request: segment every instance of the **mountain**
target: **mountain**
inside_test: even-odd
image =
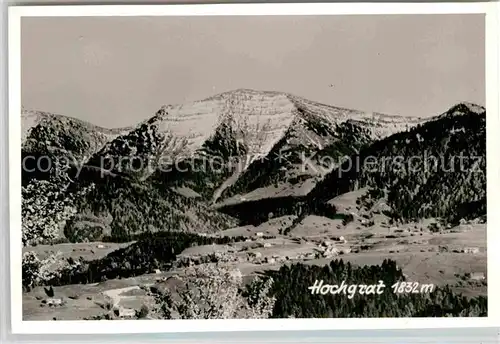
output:
[[[95,153],[103,147],[105,143],[112,140],[131,128],[106,129],[74,118],[61,115],[38,111],[29,111],[23,109],[21,113],[21,128],[23,168],[23,180],[26,184],[33,177],[44,179],[55,173],[55,166],[57,162],[70,166],[82,164]],[[37,164],[41,164],[41,168]]]
[[[81,240],[80,233],[95,233],[125,240],[145,231],[178,230],[200,232],[216,232],[243,223],[259,223],[269,218],[288,214],[301,215],[309,213],[328,215],[336,212],[328,206],[328,201],[338,195],[361,188],[368,188],[369,192],[358,202],[366,206],[383,199],[390,209],[386,211],[393,219],[404,220],[426,217],[439,217],[451,222],[485,214],[485,109],[473,104],[461,103],[439,116],[424,119],[368,113],[325,105],[286,93],[239,89],[187,104],[163,106],[151,117],[131,128],[119,129],[105,129],[67,117],[42,113],[23,113],[23,154],[61,154],[79,158],[84,162],[77,174],[74,167],[69,173],[68,194],[80,195],[76,203],[77,215],[66,226],[67,236]],[[440,157],[456,169],[447,172],[427,169],[431,157]],[[475,174],[458,169],[454,156],[470,157],[459,168],[479,170]],[[358,164],[368,159],[375,160],[369,164]],[[473,161],[471,154],[481,158]]]
[[[324,167],[301,172],[302,160],[313,155],[313,164],[318,164],[318,158],[335,152],[339,155],[351,154],[367,144],[395,132],[406,129],[419,123],[417,119],[369,113],[334,107],[310,101],[287,93],[239,89],[187,104],[163,106],[155,115],[127,133],[109,142],[90,159],[88,166],[97,166],[113,173],[133,174],[142,179],[150,179],[160,188],[168,188],[202,199],[211,204],[241,195],[239,202],[247,198],[278,197],[283,195],[307,193],[327,171]]]
[[[173,230],[177,231],[210,232],[226,229],[237,224],[236,220],[210,209],[206,205],[169,190],[158,190],[148,181],[142,181],[126,175],[102,174],[102,170],[89,168],[88,161],[109,142],[121,137],[132,137],[126,134],[134,128],[106,129],[70,117],[35,111],[23,111],[21,116],[22,124],[22,155],[26,162],[22,168],[23,185],[27,186],[31,183],[36,187],[40,184],[39,179],[45,179],[44,187],[53,190],[57,190],[59,200],[74,209],[75,215],[64,224],[64,235],[71,241],[99,240],[109,236],[114,240],[129,240],[136,234],[148,231]],[[37,200],[26,199],[29,193],[23,193],[23,207],[38,206]],[[37,166],[37,162],[43,162],[47,165]],[[56,204],[45,204],[47,208]],[[49,231],[41,226],[40,230]],[[46,209],[47,214],[53,213]]]
[[[338,195],[368,186],[369,192],[358,203],[368,207],[382,200],[391,208],[384,212],[397,220],[407,221],[433,217],[439,218],[448,223],[456,223],[463,218],[470,219],[486,215],[486,110],[480,106],[468,103],[461,103],[454,106],[444,113],[407,131],[394,134],[367,146],[337,169],[328,174],[307,196],[313,209]],[[351,163],[360,160],[359,166]]]
[[[98,151],[107,142],[132,129],[133,128],[123,128],[109,129],[97,126],[81,120],[66,116],[38,111],[22,110],[21,115],[21,135],[23,148],[26,148],[35,143],[40,142],[44,143],[50,148],[64,150],[76,155],[78,158],[91,155]]]

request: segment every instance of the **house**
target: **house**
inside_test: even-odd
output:
[[[479,252],[479,248],[477,247],[466,247],[468,248],[464,248],[463,251],[464,253],[473,254],[478,254]]]
[[[485,280],[486,278],[484,273],[482,272],[472,272],[470,276],[470,280],[477,280],[475,281]]]

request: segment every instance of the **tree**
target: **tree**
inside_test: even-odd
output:
[[[151,289],[155,302],[153,313],[160,319],[222,319],[245,318],[267,318],[271,315],[276,298],[268,296],[272,283],[272,279],[263,280],[257,277],[244,291],[241,272],[216,264],[204,264],[187,269],[185,276],[180,277],[183,283],[181,287],[176,289],[176,293],[172,293],[168,290],[160,291],[156,288]]]
[[[34,245],[53,240],[58,237],[59,229],[62,223],[73,216],[76,212],[76,208],[72,207],[71,201],[64,196],[63,192],[58,185],[46,180],[37,180],[33,179],[26,187],[22,187],[22,241],[24,246],[30,245]]]
[[[77,211],[74,200],[89,191],[91,187],[83,188],[76,192],[69,195],[65,192],[66,188],[56,181],[48,180],[40,180],[32,179],[28,185],[22,187],[22,238],[23,246],[30,246],[45,243],[49,243],[58,237],[65,223],[75,215]]]
[[[49,280],[54,277],[54,265],[58,262],[60,254],[51,254],[46,258],[41,260],[35,252],[30,251],[23,254],[22,263],[22,273],[23,287],[28,290]]]

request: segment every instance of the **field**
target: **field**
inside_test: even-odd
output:
[[[351,202],[356,198],[348,196],[333,200],[339,208],[352,212],[354,219],[346,224],[341,220],[309,215],[284,234],[283,228],[289,228],[296,217],[288,216],[273,219],[258,226],[244,226],[231,229],[215,234],[221,237],[242,236],[248,239],[223,245],[206,245],[189,247],[175,258],[187,265],[196,264],[198,258],[218,253],[228,258],[222,264],[240,269],[244,277],[248,279],[267,270],[276,270],[285,264],[301,263],[322,266],[339,257],[346,262],[361,266],[381,264],[384,259],[393,259],[406,275],[407,281],[438,286],[451,285],[454,291],[472,297],[487,294],[486,276],[486,223],[468,223],[434,232],[428,229],[429,220],[401,225],[386,225],[387,217],[379,214],[373,217],[374,224],[367,226],[363,213]],[[104,314],[114,310],[120,317],[132,318],[142,305],[149,305],[152,301],[143,288],[152,285],[174,286],[184,271],[183,265],[179,265],[168,271],[158,271],[134,277],[109,280],[98,283],[60,286],[54,287],[54,298],[62,300],[62,305],[52,306],[47,302],[44,287],[37,287],[23,295],[23,312],[25,320],[58,319],[82,319]],[[84,243],[80,244],[62,244],[50,246],[37,246],[30,249],[35,251],[42,257],[50,252],[61,252],[64,258],[78,259],[83,256],[86,260],[98,259],[115,250],[131,244]]]

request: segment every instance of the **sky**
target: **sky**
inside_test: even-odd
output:
[[[460,101],[468,101],[485,106],[485,32],[484,15],[470,14],[466,15],[404,15],[213,17],[26,17],[22,19],[21,40],[22,105],[25,109],[44,111],[75,117],[105,127],[119,127],[131,125],[151,116],[163,105],[183,103],[203,99],[218,93],[240,88],[286,92],[331,105],[366,111],[398,115],[423,117],[438,115]]]

